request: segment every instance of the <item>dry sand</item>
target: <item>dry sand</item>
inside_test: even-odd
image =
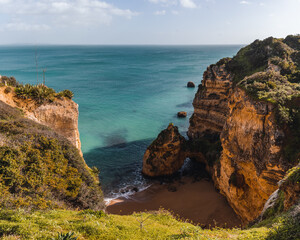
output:
[[[175,215],[179,215],[181,218],[189,220],[204,227],[216,226],[221,227],[229,227],[240,226],[241,222],[227,202],[225,198],[219,193],[215,189],[212,182],[207,179],[203,179],[195,182],[191,178],[185,177],[180,180],[170,184],[162,184],[156,183],[147,189],[130,196],[128,199],[124,198],[117,199],[111,202],[106,209],[107,212],[113,214],[127,215],[136,212],[158,210],[161,208],[171,211]]]

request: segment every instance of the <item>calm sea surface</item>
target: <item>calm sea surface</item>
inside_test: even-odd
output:
[[[127,186],[139,186],[145,181],[140,174],[143,154],[147,147],[160,131],[165,128],[171,122],[177,125],[182,133],[186,133],[188,126],[188,120],[193,111],[192,102],[196,89],[186,89],[186,82],[191,81],[200,84],[203,72],[208,65],[217,62],[220,58],[233,56],[241,46],[37,46],[0,46],[0,75],[15,76],[18,82],[36,84],[37,80],[35,61],[35,52],[37,52],[40,75],[38,80],[42,81],[42,69],[46,69],[46,85],[58,91],[69,89],[75,93],[74,101],[79,104],[79,130],[85,160],[89,166],[97,166],[101,171],[100,176],[103,188],[107,196]],[[176,115],[177,111],[188,111],[188,119],[177,119]]]

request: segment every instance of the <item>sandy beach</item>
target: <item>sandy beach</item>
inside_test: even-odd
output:
[[[176,216],[180,216],[181,219],[188,220],[207,228],[212,226],[225,227],[241,226],[241,222],[233,210],[228,204],[225,198],[219,193],[215,189],[212,182],[208,179],[203,179],[199,181],[196,181],[189,177],[185,177],[172,183],[164,183],[166,184],[155,183],[150,187],[127,198],[121,198],[111,201],[106,208],[106,212],[113,214],[127,215],[135,212],[159,210],[161,208],[168,210]]]

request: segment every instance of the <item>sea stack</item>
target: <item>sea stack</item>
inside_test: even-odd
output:
[[[163,130],[147,149],[144,155],[143,162],[143,167],[142,171],[145,176],[155,177],[167,175],[172,175],[180,169],[184,162],[185,158],[184,147],[185,139],[180,134],[177,127],[170,123],[167,129]]]
[[[190,88],[195,88],[195,86],[194,82],[190,81],[187,83],[187,87]]]
[[[187,116],[187,112],[181,111],[177,113],[177,117],[180,118],[186,118]]]

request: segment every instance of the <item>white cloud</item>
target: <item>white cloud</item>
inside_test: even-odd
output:
[[[177,15],[179,14],[179,12],[175,10],[172,10],[172,14]]]
[[[0,15],[6,14],[8,16],[12,16],[20,20],[16,22],[12,19],[10,19],[5,23],[0,24],[2,29],[14,29],[17,31],[26,30],[24,31],[35,30],[42,30],[46,28],[48,29],[52,27],[70,27],[77,25],[95,26],[101,24],[109,24],[114,17],[123,17],[129,19],[140,14],[129,9],[122,9],[103,1],[99,0],[38,0],[34,1],[30,0],[0,0]],[[32,19],[31,23],[28,19]]]
[[[166,5],[164,6],[169,5],[173,5],[177,4],[177,1],[175,0],[149,0],[149,2],[159,4]]]
[[[185,8],[196,8],[197,6],[194,1],[195,0],[147,0],[152,3],[159,4],[165,7],[173,5],[176,5],[181,4],[179,5]],[[213,0],[208,0],[211,1]]]
[[[157,11],[153,13],[156,15],[165,15],[166,13],[166,11],[164,10],[160,11]]]
[[[12,23],[3,24],[5,25],[0,25],[0,30],[15,31],[35,31],[48,30],[50,27],[48,25],[42,24],[28,24],[20,22],[10,22]]]
[[[183,7],[188,8],[196,8],[197,7],[193,0],[180,0],[180,3]]]
[[[250,2],[246,1],[240,1],[240,4],[248,5],[251,4]]]

